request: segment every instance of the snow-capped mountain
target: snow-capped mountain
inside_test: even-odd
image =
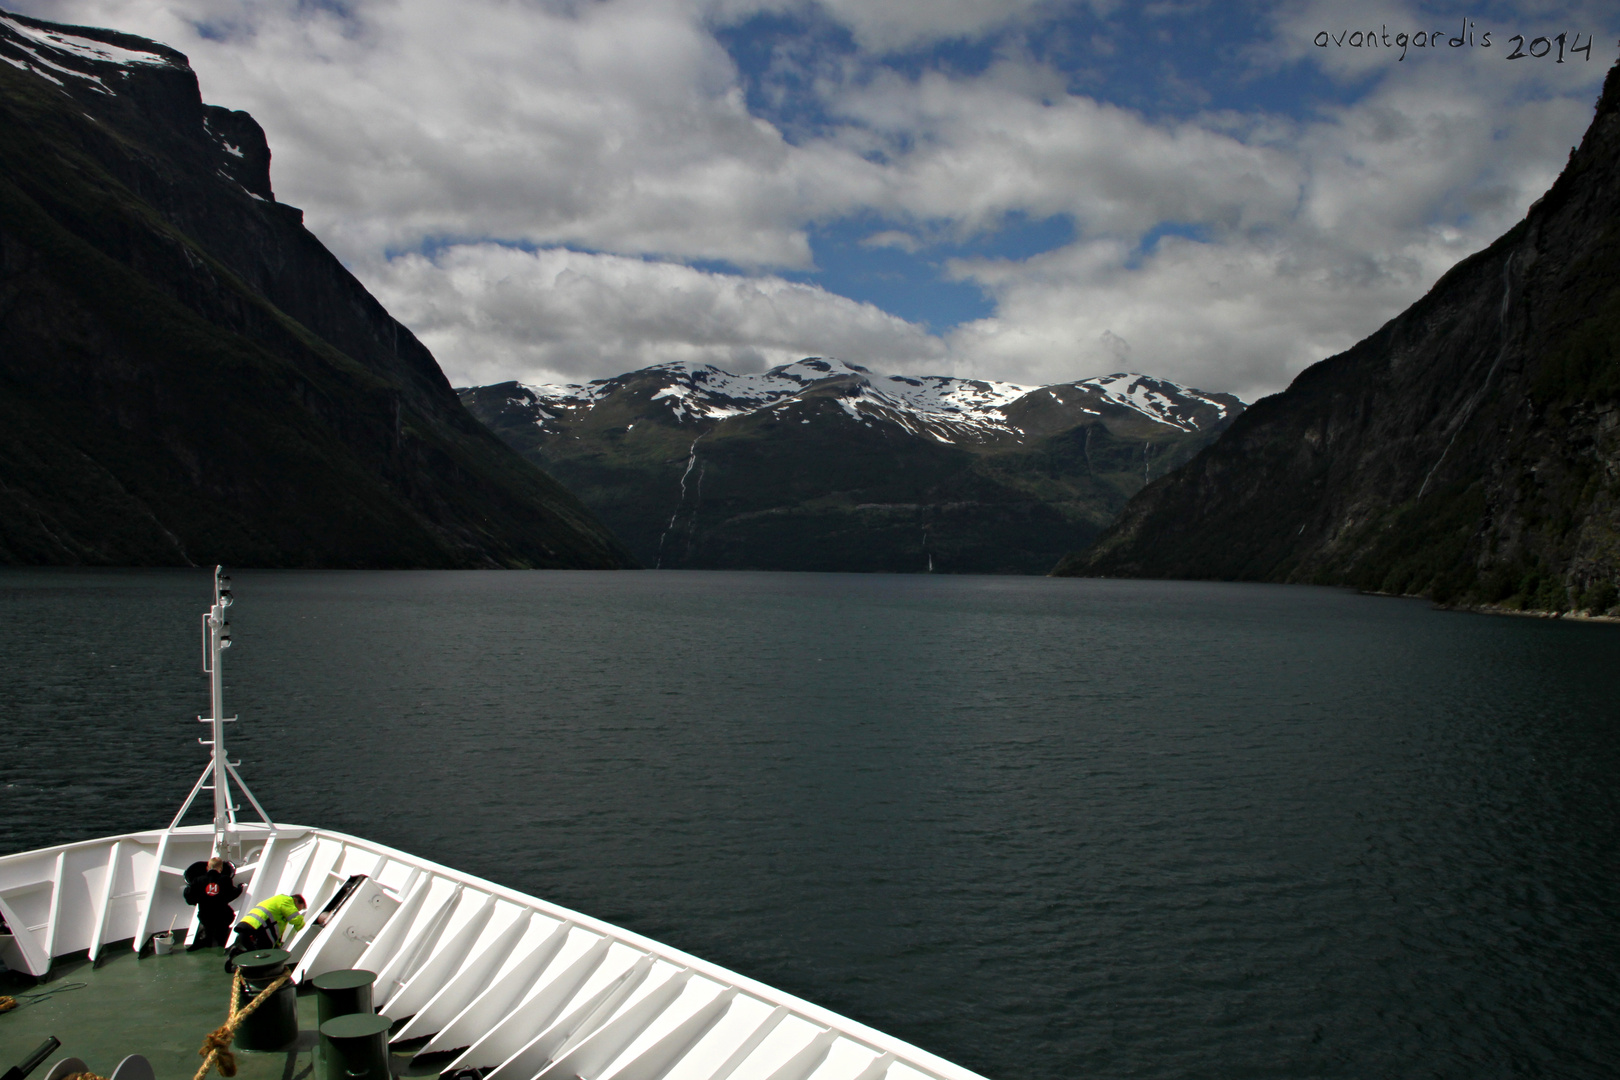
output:
[[[1045,573],[1062,553],[1084,545],[1141,486],[1181,464],[1219,434],[1244,407],[1235,396],[1205,393],[1141,375],[1115,374],[1044,387],[939,376],[883,375],[846,361],[814,356],[758,374],[734,374],[710,365],[668,363],[581,385],[521,385],[515,382],[461,390],[466,406],[512,446],[563,481],[609,524],[645,565],[663,567]]]
[[[615,396],[657,385],[648,399],[663,406],[677,423],[716,422],[791,406],[809,393],[832,394],[840,409],[852,420],[888,422],[914,434],[946,443],[1016,443],[1051,431],[1054,411],[1070,424],[1113,410],[1125,410],[1182,432],[1197,432],[1224,421],[1244,406],[1228,394],[1210,394],[1139,374],[1117,373],[1047,387],[942,376],[881,375],[857,364],[827,357],[811,357],[758,374],[734,375],[715,366],[674,362],[584,384],[519,384],[514,406],[531,407],[535,424],[558,431]]]

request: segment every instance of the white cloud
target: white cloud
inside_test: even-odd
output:
[[[488,243],[453,246],[433,258],[409,254],[367,269],[366,277],[383,303],[422,337],[456,385],[482,384],[514,378],[529,382],[579,382],[675,359],[711,363],[734,372],[756,371],[816,354],[868,358],[886,370],[933,370],[944,362],[944,345],[918,328],[875,307],[775,276],[745,277],[703,271],[677,264],[556,249],[528,252]]]
[[[1168,236],[1159,242],[1156,255],[1138,270],[1126,270],[1123,246],[1109,241],[1077,245],[1038,260],[1045,275],[1017,274],[995,282],[999,303],[996,317],[960,326],[949,339],[953,355],[1014,381],[1051,382],[1127,367],[1202,388],[1234,392],[1249,400],[1280,388],[1298,370],[1353,343],[1360,333],[1348,330],[1380,306],[1397,309],[1409,300],[1412,282],[1394,277],[1349,289],[1326,286],[1320,270],[1299,266],[1295,252],[1279,244],[1210,245]]]
[[[492,238],[768,266],[809,266],[805,220],[857,197],[866,165],[838,147],[791,148],[773,127],[748,114],[730,59],[702,24],[698,6],[676,0],[627,0],[570,6],[488,0],[357,0],[338,11],[290,0],[61,0],[50,14],[113,25],[170,42],[189,54],[209,100],[250,111],[271,137],[277,195],[306,209],[311,227],[345,259],[416,247],[425,238]],[[209,26],[232,28],[222,41],[203,34]]]
[[[898,230],[885,230],[869,235],[860,241],[861,246],[871,248],[891,248],[914,254],[922,248],[922,242],[910,233]]]
[[[965,232],[989,228],[1009,212],[1019,211],[1038,217],[1071,214],[1085,231],[1120,235],[1140,233],[1163,221],[1212,221],[1235,228],[1277,221],[1292,210],[1302,177],[1296,159],[1286,152],[1188,122],[1154,124],[1132,111],[1059,92],[1056,72],[1006,60],[973,78],[950,78],[933,72],[913,80],[891,73],[840,91],[830,101],[840,115],[858,125],[842,136],[853,149],[869,150],[866,140],[878,138],[892,163],[882,174],[883,190],[873,203],[892,214],[952,220]]]
[[[1065,249],[1022,260],[957,260],[953,272],[984,287],[996,300],[995,316],[959,328],[948,337],[958,371],[1023,381],[1056,381],[1118,365],[1117,352],[1099,344],[1105,332],[1130,340],[1138,369],[1252,397],[1281,388],[1304,366],[1354,343],[1411,302],[1449,267],[1510,227],[1553,180],[1566,148],[1591,117],[1586,95],[1529,96],[1488,69],[1410,69],[1353,106],[1334,109],[1315,122],[1216,115],[1152,122],[1131,111],[1051,91],[1038,67],[1005,62],[974,78],[884,76],[840,89],[831,102],[854,126],[842,138],[885,140],[891,152],[881,209],[954,222],[962,233],[991,225],[1007,211],[1072,216],[1081,235]],[[1191,226],[1203,242],[1165,236],[1148,252],[1138,246],[1146,233],[1165,222]]]
[[[251,111],[269,132],[279,197],[305,208],[310,225],[438,355],[455,381],[599,376],[682,356],[742,366],[825,352],[887,368],[1054,382],[1118,367],[1120,340],[1139,370],[1250,396],[1282,387],[1302,367],[1361,338],[1413,300],[1452,263],[1502,233],[1547,186],[1586,125],[1606,59],[1556,69],[1503,63],[1501,49],[1410,54],[1316,49],[1315,32],[1368,25],[1451,28],[1420,8],[1387,1],[1279,5],[1271,39],[1248,50],[1257,74],[1314,64],[1342,83],[1373,87],[1356,105],[1294,115],[1213,111],[1161,120],[1071,92],[1069,77],[1003,44],[997,61],[973,76],[904,75],[874,63],[876,54],[1033,23],[1063,8],[1040,0],[601,0],[352,0],[341,6],[286,0],[28,0],[33,14],[135,31],[188,52],[208,100]],[[1011,214],[1073,219],[1074,242],[1033,258],[956,260],[950,271],[994,298],[994,314],[939,337],[873,307],[771,274],[811,268],[810,228],[844,218],[874,221],[867,244],[926,256],[931,245],[991,232]],[[716,25],[754,12],[816,10],[850,28],[860,55],[805,67],[825,121],[792,139],[749,111],[740,75],[714,35]],[[746,268],[730,275],[680,265],[705,260]],[[406,254],[428,241],[452,243],[433,259]],[[1143,241],[1167,223],[1198,236]]]

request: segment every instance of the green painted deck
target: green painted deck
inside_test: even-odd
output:
[[[23,1007],[0,1014],[0,1072],[16,1064],[52,1034],[63,1043],[30,1077],[40,1080],[53,1062],[69,1055],[83,1059],[93,1072],[106,1077],[127,1054],[139,1053],[151,1061],[157,1080],[190,1080],[203,1061],[197,1052],[206,1034],[225,1021],[232,977],[223,971],[223,950],[216,948],[158,956],[148,953],[138,958],[127,947],[112,950],[94,967],[86,960],[57,960],[46,982],[13,972],[0,973],[0,994],[17,996]],[[298,994],[300,1039],[294,1052],[236,1052],[239,1080],[319,1080],[312,1065],[316,1033],[316,998],[312,992]],[[395,1075],[437,1072],[431,1068],[408,1069],[409,1055],[393,1056]],[[47,993],[51,996],[26,1002],[24,995]]]

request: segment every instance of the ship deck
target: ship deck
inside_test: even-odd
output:
[[[178,950],[165,956],[114,949],[94,965],[86,958],[58,958],[45,982],[20,972],[0,972],[0,994],[17,997],[21,1007],[0,1015],[0,1071],[15,1064],[51,1035],[63,1043],[32,1076],[40,1080],[53,1062],[69,1056],[80,1058],[99,1076],[108,1076],[125,1056],[138,1053],[149,1059],[158,1080],[188,1080],[202,1063],[198,1051],[205,1035],[225,1020],[231,979],[223,970],[223,949],[209,948],[190,953]],[[300,1038],[294,1051],[275,1053],[236,1052],[239,1080],[310,1080],[316,1033],[316,997],[311,993],[298,994]],[[438,1069],[415,1064],[408,1053],[393,1056],[394,1075],[437,1074]]]
[[[298,985],[329,971],[357,969],[374,973],[374,1005],[391,1020],[400,1072],[487,1071],[491,1080],[726,1080],[984,1080],[966,1069],[809,1002],[601,920],[358,837],[291,824],[240,825],[239,912],[270,895],[300,893],[328,920],[313,919],[287,941]],[[182,826],[0,856],[0,959],[24,981],[45,974],[57,993],[0,1016],[1,1067],[21,1059],[50,1034],[104,1077],[130,1052],[145,1055],[161,1080],[185,1080],[195,1073],[202,1038],[224,1020],[229,992],[219,950],[152,955],[154,935],[170,927],[190,938],[197,914],[183,899],[183,870],[212,850],[212,828]],[[303,1045],[293,1055],[241,1056],[244,1080],[304,1080],[315,1040],[311,998],[300,1000]]]

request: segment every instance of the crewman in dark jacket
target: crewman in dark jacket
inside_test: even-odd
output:
[[[186,902],[197,906],[201,930],[196,940],[188,945],[188,951],[210,946],[223,947],[227,945],[234,914],[230,904],[242,894],[243,888],[234,881],[234,865],[217,856],[206,861],[192,864],[185,873],[187,884],[183,894]]]

